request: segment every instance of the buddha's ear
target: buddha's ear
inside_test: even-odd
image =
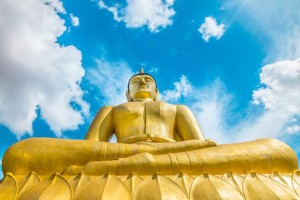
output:
[[[156,95],[154,99],[154,101],[159,101],[160,99],[159,91],[160,90],[156,89]]]
[[[132,102],[133,100],[131,98],[129,91],[127,89],[126,93],[126,97],[128,102]]]

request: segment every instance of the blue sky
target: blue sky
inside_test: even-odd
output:
[[[20,140],[32,137],[50,137],[83,139],[93,117],[103,105],[116,105],[126,101],[125,94],[128,78],[142,68],[156,78],[160,92],[161,99],[171,103],[188,105],[194,113],[206,137],[215,140],[218,144],[245,141],[268,137],[277,138],[289,144],[299,155],[300,129],[300,47],[300,2],[296,0],[279,1],[275,0],[264,2],[253,0],[198,1],[168,0],[130,0],[124,1],[92,0],[65,1],[53,0],[3,0],[0,4],[0,142],[0,158],[10,145]]]

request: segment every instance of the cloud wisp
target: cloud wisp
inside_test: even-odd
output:
[[[299,6],[300,8],[300,1],[296,0],[290,0],[287,2],[279,0],[268,1],[262,2],[259,0],[243,1],[245,0],[231,0],[229,1],[224,1],[227,10],[231,13],[235,10],[239,10],[239,17],[235,19],[255,35],[259,38],[261,38],[262,43],[267,51],[266,62],[271,63],[281,60],[294,60],[300,57],[300,17]]]
[[[201,34],[204,41],[209,42],[210,38],[214,37],[215,38],[218,40],[219,39],[222,37],[225,31],[225,25],[223,24],[218,24],[215,18],[211,17],[206,17],[204,23],[202,23],[198,30],[200,34]]]
[[[231,141],[229,137],[225,134],[229,134],[226,125],[226,118],[231,108],[232,95],[226,92],[226,88],[224,84],[218,79],[214,80],[211,84],[200,87],[195,87],[189,80],[185,75],[181,76],[179,81],[174,83],[174,89],[168,90],[162,92],[162,100],[172,103],[177,103],[181,102],[186,105],[190,107],[193,112],[203,131],[207,138],[209,138],[219,142],[225,143]]]
[[[192,86],[186,76],[182,75],[179,82],[175,82],[174,85],[174,89],[172,90],[166,90],[162,92],[161,96],[162,100],[167,101],[177,101],[182,97],[187,97],[190,93],[192,90]]]
[[[140,28],[146,26],[150,31],[155,33],[159,31],[164,28],[165,28],[173,23],[172,18],[175,13],[174,9],[172,7],[175,1],[171,0],[163,1],[165,0],[154,0],[150,1],[146,0],[127,0],[127,5],[123,7],[119,5],[111,6],[107,6],[104,1],[100,0],[98,4],[99,8],[106,10],[112,13],[115,21],[120,22],[124,22],[127,28]]]
[[[124,62],[110,62],[104,59],[96,59],[96,67],[92,68],[87,71],[87,78],[91,85],[95,86],[100,93],[103,97],[102,103],[106,105],[117,105],[121,103],[127,102],[126,95],[127,86],[126,84],[133,73],[129,66]]]
[[[192,85],[187,78],[183,81],[181,76],[179,81],[174,84],[174,89],[163,92],[165,100],[176,103],[182,98],[182,102],[191,107],[205,135],[219,143],[223,143],[243,141],[269,137],[279,138],[286,134],[300,134],[300,100],[300,59],[292,61],[280,61],[263,67],[260,76],[262,87],[253,91],[253,99],[250,103],[245,115],[239,115],[239,113],[235,113],[234,106],[235,105],[234,96],[227,91],[225,85],[218,79],[208,85],[199,88]],[[188,89],[188,93],[184,92]]]
[[[89,105],[82,99],[83,93],[80,84],[85,71],[81,65],[81,52],[73,46],[61,46],[56,42],[58,37],[65,32],[64,20],[59,17],[58,13],[67,14],[60,1],[55,0],[43,2],[34,0],[22,1],[18,2],[6,0],[0,2],[0,41],[1,45],[0,56],[0,123],[9,128],[18,138],[27,133],[33,135],[32,124],[37,116],[37,109],[39,109],[42,117],[59,138],[63,131],[76,129],[78,125],[84,123],[83,117],[89,113]],[[71,104],[75,104],[77,108],[72,107]]]

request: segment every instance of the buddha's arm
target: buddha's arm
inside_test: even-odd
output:
[[[61,173],[67,166],[72,165],[83,165],[88,162],[92,160],[96,161],[100,159],[101,146],[101,142],[96,141],[78,140],[57,139],[47,138],[30,138],[19,142],[10,147],[5,153],[3,157],[3,170],[4,174],[9,172],[16,174],[27,174],[33,171],[39,174],[51,174],[57,172]]]
[[[199,139],[203,141],[205,140],[205,138],[193,114],[189,108],[183,105],[177,105],[176,108],[176,118],[175,125],[176,123],[175,129],[179,136],[182,140],[186,140]]]
[[[112,111],[113,107],[111,106],[105,106],[99,111],[91,124],[87,134],[86,135],[85,139],[88,140],[104,141],[108,141],[114,132],[112,115]]]

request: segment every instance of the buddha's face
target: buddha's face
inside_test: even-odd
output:
[[[155,81],[151,76],[147,75],[139,75],[132,78],[129,83],[129,94],[128,94],[132,101],[153,101],[155,98],[157,94],[157,91]]]

